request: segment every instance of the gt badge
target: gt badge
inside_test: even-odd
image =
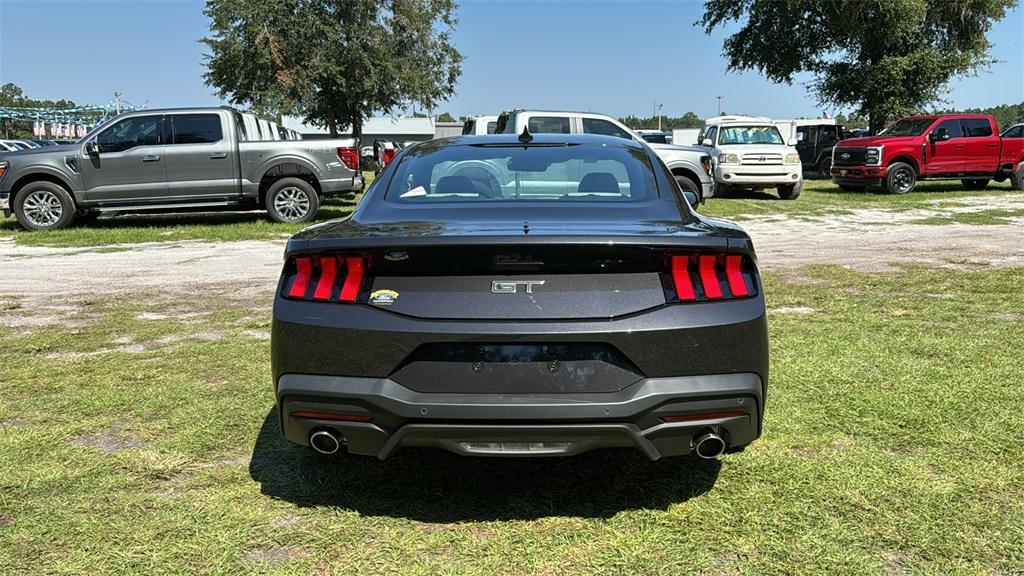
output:
[[[369,299],[369,303],[378,306],[390,306],[398,299],[399,293],[395,291],[386,289],[383,289],[372,292]]]
[[[546,284],[544,280],[507,281],[494,280],[491,286],[491,292],[497,294],[513,294],[517,293],[520,286],[525,288],[525,293],[532,294],[534,287]]]

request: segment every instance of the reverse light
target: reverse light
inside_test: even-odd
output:
[[[723,164],[740,164],[740,159],[737,154],[721,154],[720,157],[720,162]]]
[[[672,292],[669,302],[695,302],[740,299],[752,296],[756,293],[755,269],[752,262],[745,255],[716,253],[703,253],[699,254],[673,254],[669,256]]]
[[[337,150],[337,154],[339,158],[348,169],[359,172],[359,154],[356,147],[339,147]]]
[[[290,299],[350,303],[355,302],[363,282],[365,267],[365,260],[361,255],[312,255],[295,257],[287,266],[290,271],[285,275],[284,296]]]

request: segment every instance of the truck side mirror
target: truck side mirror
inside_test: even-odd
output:
[[[797,141],[795,138],[791,138],[787,141],[787,145],[791,147],[792,147],[796,146],[798,142]]]
[[[706,138],[701,141],[701,145],[707,147],[712,147],[713,143],[711,139],[707,138]]]
[[[940,128],[930,134],[930,138],[933,142],[938,141],[948,141],[951,137],[949,131],[945,128]]]
[[[95,140],[91,140],[86,143],[85,147],[85,151],[87,155],[94,156],[99,155],[100,149],[98,144]]]

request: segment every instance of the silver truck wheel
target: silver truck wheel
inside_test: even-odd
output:
[[[73,221],[75,210],[74,203],[67,191],[60,186],[50,182],[35,182],[27,185],[17,194],[13,208],[17,220],[22,227],[29,231],[61,229],[67,226]]]
[[[303,180],[295,178],[287,178],[276,181],[269,189],[265,201],[268,214],[272,220],[279,222],[309,222],[316,216],[319,208],[319,197],[311,185]]]

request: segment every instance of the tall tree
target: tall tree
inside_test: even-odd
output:
[[[266,114],[297,114],[310,123],[326,127],[333,137],[347,125],[356,137],[361,136],[362,120],[376,112],[416,104],[430,109],[451,95],[461,71],[461,56],[451,43],[451,34],[456,23],[454,0],[207,0],[205,13],[211,20],[211,36],[201,40],[209,49],[205,79],[222,98]]]
[[[705,0],[703,16],[698,23],[709,34],[716,28],[735,21],[743,25],[724,42],[724,54],[729,60],[729,70],[757,70],[774,82],[790,84],[798,73],[811,73],[814,79],[811,85],[822,105],[851,106],[869,118],[870,129],[877,130],[889,121],[939,100],[948,81],[953,77],[967,75],[993,62],[989,56],[990,44],[986,36],[993,23],[1002,19],[1008,10],[1016,6],[1018,0],[858,0],[838,1],[806,0]]]

